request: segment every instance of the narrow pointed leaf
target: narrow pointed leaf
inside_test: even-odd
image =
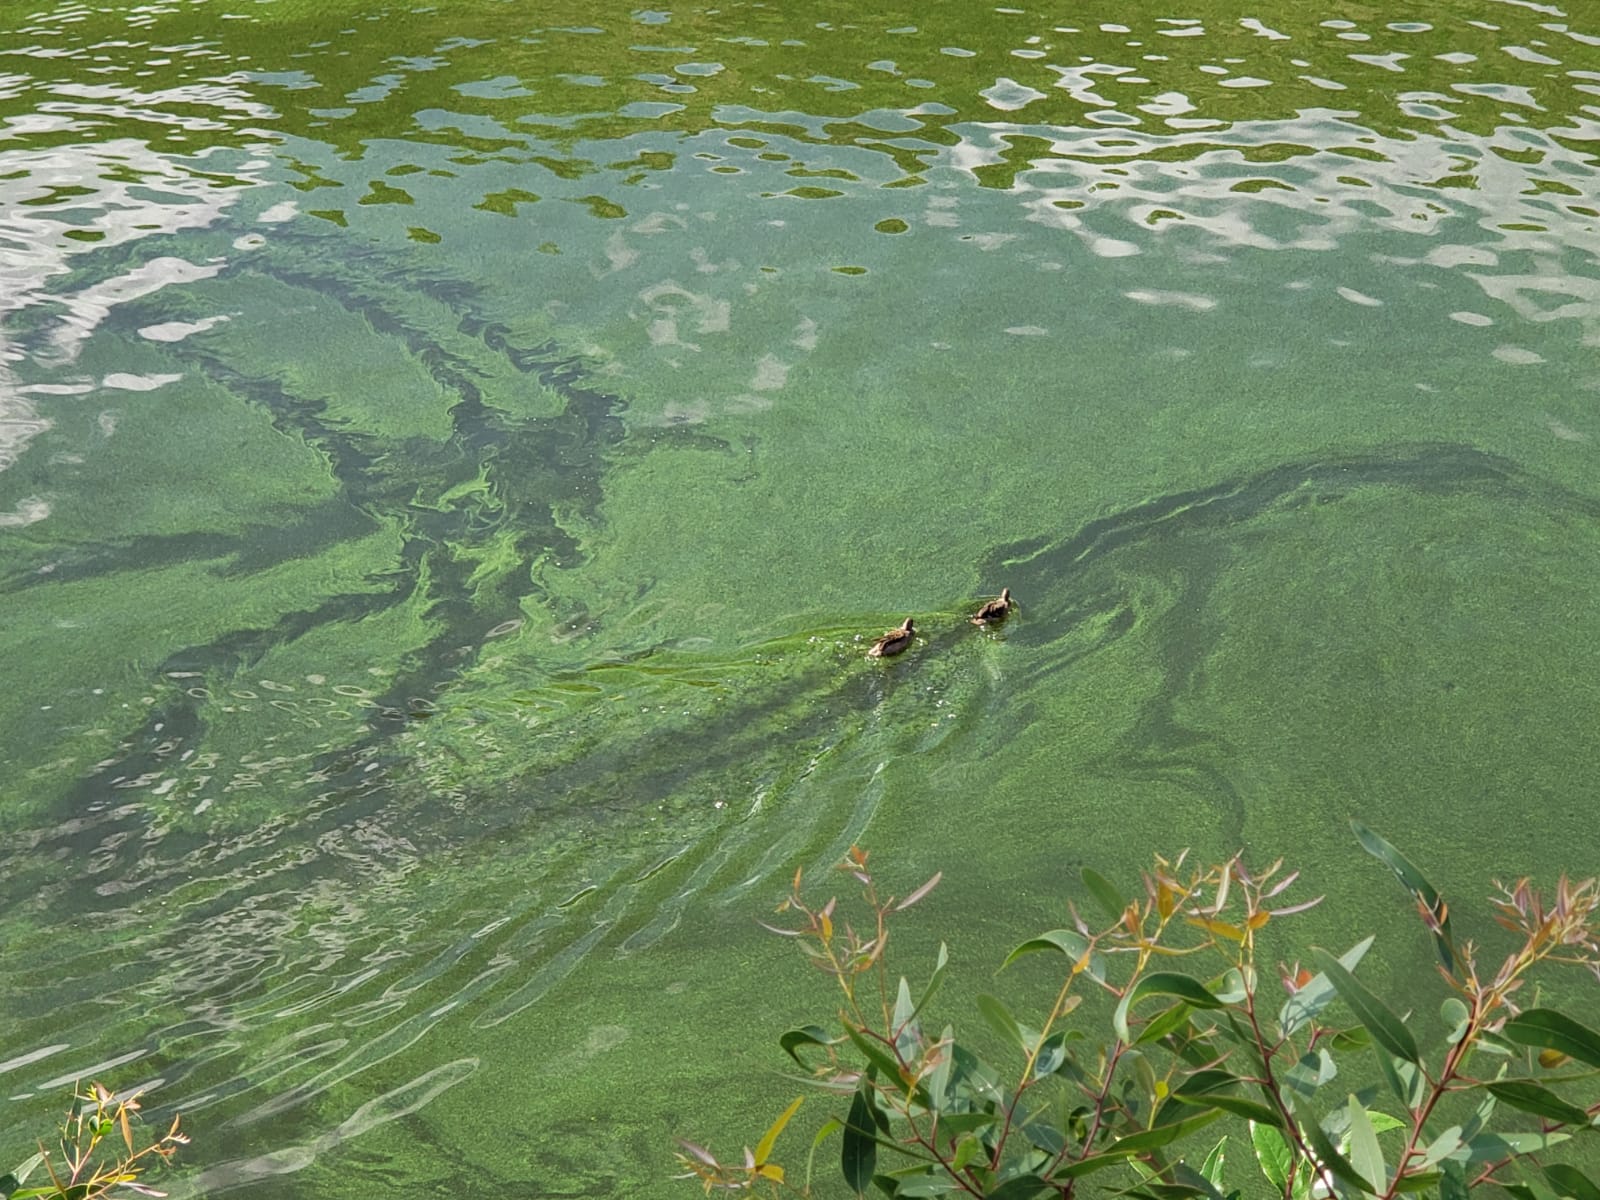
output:
[[[905,1090],[907,1086],[898,1064],[882,1045],[848,1022],[843,1022],[846,1033],[850,1040],[876,1070]]]
[[[844,1128],[841,1167],[846,1183],[859,1195],[863,1195],[872,1180],[876,1164],[876,1135],[871,1106],[865,1090],[868,1085],[864,1082],[856,1091]]]
[[[1470,1190],[1467,1181],[1465,1168],[1461,1163],[1454,1161],[1447,1161],[1442,1164],[1442,1172],[1439,1193],[1440,1200],[1469,1200]]]
[[[1310,952],[1323,973],[1360,1022],[1370,1031],[1377,1042],[1391,1053],[1413,1063],[1420,1063],[1420,1056],[1414,1037],[1398,1016],[1361,983],[1333,955],[1314,946]]]
[[[1029,1200],[1049,1189],[1049,1185],[1036,1174],[1029,1173],[1017,1176],[1004,1182],[997,1188],[987,1193],[988,1200]]]
[[[1141,1000],[1154,995],[1173,996],[1196,1008],[1217,1009],[1225,1006],[1194,977],[1171,972],[1156,972],[1143,977],[1125,994],[1115,1010],[1114,1025],[1118,1037],[1125,1042],[1130,1042],[1129,1016],[1134,1006]]]
[[[915,1198],[942,1195],[958,1189],[960,1185],[948,1175],[926,1174],[920,1177],[902,1180],[894,1192],[897,1197]]]
[[[1549,1089],[1529,1080],[1503,1080],[1488,1084],[1488,1091],[1507,1105],[1553,1121],[1581,1126],[1588,1126],[1590,1119],[1585,1110],[1565,1100]]]
[[[1501,1032],[1507,1039],[1521,1045],[1554,1050],[1593,1066],[1600,1067],[1600,1035],[1553,1009],[1532,1009],[1508,1020]]]
[[[1575,1200],[1600,1200],[1600,1188],[1577,1168],[1567,1164],[1554,1163],[1544,1165],[1542,1169],[1546,1177],[1561,1195],[1571,1197]]]
[[[975,999],[980,1012],[993,1029],[1010,1042],[1026,1051],[1030,1048],[1018,1023],[1003,1003],[996,997],[986,994],[981,994]]]
[[[1129,904],[1115,886],[1104,877],[1089,868],[1083,868],[1079,875],[1086,887],[1107,916],[1114,921],[1120,921]]]
[[[1104,961],[1101,955],[1091,952],[1089,940],[1075,930],[1067,929],[1057,929],[1039,935],[1017,946],[1002,963],[1002,970],[1023,956],[1045,950],[1053,950],[1063,953],[1076,964],[1082,962],[1092,978],[1102,981],[1104,977]]]
[[[1462,1127],[1458,1125],[1444,1129],[1425,1150],[1422,1161],[1423,1167],[1431,1167],[1455,1153],[1462,1143]]]
[[[779,1037],[780,1046],[802,1069],[811,1070],[810,1066],[799,1057],[798,1047],[805,1045],[813,1045],[825,1048],[831,1044],[825,1030],[815,1025],[810,1025],[788,1031]]]
[[[776,1120],[759,1141],[754,1153],[755,1162],[759,1166],[766,1163],[776,1139],[805,1099],[801,1097],[794,1100]]]
[[[1220,1112],[1213,1111],[1122,1138],[1100,1153],[1086,1157],[1053,1173],[1052,1180],[1075,1178],[1116,1165],[1136,1155],[1143,1154],[1166,1145],[1189,1133],[1205,1126],[1221,1116]]]
[[[1455,971],[1455,952],[1450,927],[1448,909],[1436,890],[1420,871],[1398,850],[1379,835],[1358,821],[1352,820],[1351,825],[1363,848],[1391,868],[1402,883],[1433,916],[1439,927],[1434,933],[1435,949],[1446,972],[1453,975]]]
[[[1304,1126],[1306,1137],[1320,1164],[1340,1180],[1364,1193],[1377,1194],[1378,1190],[1341,1154],[1321,1126],[1314,1121],[1307,1121]]]
[[[1371,1181],[1379,1189],[1383,1188],[1387,1180],[1387,1173],[1379,1143],[1367,1110],[1353,1094],[1347,1103],[1347,1112],[1350,1125],[1350,1160],[1352,1165],[1362,1177]]]
[[[910,1019],[915,1019],[939,991],[949,959],[946,943],[940,942],[935,968],[923,993],[910,1014]]]
[[[1224,1135],[1207,1156],[1199,1172],[1213,1187],[1219,1189],[1223,1186],[1228,1138]]]
[[[1286,1189],[1293,1160],[1288,1143],[1278,1128],[1251,1121],[1249,1128],[1251,1140],[1258,1164],[1264,1177],[1278,1195],[1283,1195]]]
[[[1278,1018],[1283,1036],[1288,1037],[1319,1015],[1336,996],[1332,985],[1323,974],[1318,974],[1297,991],[1284,1005]],[[1349,971],[1354,971],[1374,942],[1374,937],[1368,936],[1341,956],[1338,961]]]

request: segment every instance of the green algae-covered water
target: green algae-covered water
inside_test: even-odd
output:
[[[1357,814],[1411,852],[1464,911],[1492,875],[1592,870],[1600,676],[1600,22],[1585,7],[1472,0],[1407,8],[1103,4],[1051,8],[735,3],[718,7],[206,1],[0,8],[0,1039],[1,1151],[20,1159],[75,1078],[149,1087],[196,1134],[179,1194],[672,1196],[672,1138],[751,1139],[791,1094],[772,1037],[830,1002],[816,980],[758,926],[798,867],[819,871],[859,840],[903,887],[946,872],[907,939],[944,937],[979,984],[1011,942],[1058,921],[1081,863],[1125,879],[1157,850],[1289,856],[1341,901],[1332,930],[1405,911],[1355,849],[1344,822]],[[974,630],[965,612],[1006,585],[1023,606],[1001,632]],[[923,635],[903,658],[869,664],[865,647],[909,613]]]

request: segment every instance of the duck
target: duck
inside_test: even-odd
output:
[[[900,654],[912,644],[915,634],[913,618],[908,617],[899,628],[889,631],[877,639],[867,653],[868,657],[887,657]]]
[[[997,599],[986,602],[970,620],[975,625],[984,626],[992,622],[997,623],[1004,620],[1016,606],[1016,602],[1012,599],[1009,588],[1004,588]]]

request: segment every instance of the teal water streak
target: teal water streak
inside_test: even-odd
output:
[[[860,840],[904,886],[947,874],[905,941],[913,953],[948,932],[972,990],[1016,938],[1057,924],[1079,864],[1126,878],[1156,850],[1291,856],[1363,926],[1397,910],[1350,845],[1344,819],[1357,813],[1419,857],[1461,912],[1490,876],[1590,867],[1600,509],[1594,471],[1597,35],[1581,15],[1477,0],[1406,22],[1292,9],[1273,22],[1214,4],[1178,17],[1105,6],[1065,21],[1012,10],[565,10],[480,2],[419,11],[279,0],[229,20],[216,4],[6,16],[0,97],[0,590],[4,590],[0,886],[0,1077],[12,1122],[43,1121],[74,1077],[153,1083],[157,1112],[181,1110],[199,1137],[179,1192],[683,1194],[668,1178],[673,1135],[751,1137],[790,1095],[771,1035],[827,1003],[804,967],[756,926],[799,866],[819,873]],[[977,599],[1009,584],[1023,608],[998,632],[965,622]],[[868,663],[865,647],[911,613],[923,637],[902,659]]]

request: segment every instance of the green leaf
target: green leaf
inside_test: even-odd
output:
[[[1465,1033],[1470,1017],[1470,1011],[1465,1003],[1457,997],[1451,996],[1442,1002],[1440,1015],[1450,1032],[1447,1036],[1447,1041],[1453,1045],[1458,1042]]]
[[[1464,1166],[1457,1161],[1447,1161],[1442,1164],[1442,1171],[1439,1194],[1440,1200],[1469,1200],[1470,1191]]]
[[[936,1113],[942,1113],[948,1105],[949,1089],[954,1063],[953,1027],[946,1025],[939,1040],[946,1046],[933,1070],[927,1077],[928,1107]]]
[[[1491,1133],[1486,1131],[1466,1140],[1464,1145],[1465,1155],[1458,1151],[1452,1161],[1464,1160],[1473,1163],[1491,1162],[1510,1156],[1520,1156],[1538,1153],[1571,1138],[1570,1134],[1558,1132],[1548,1133],[1514,1132]]]
[[[1455,972],[1455,952],[1450,931],[1448,909],[1435,889],[1416,867],[1390,843],[1358,821],[1352,820],[1351,825],[1363,848],[1391,868],[1403,884],[1432,915],[1439,928],[1433,933],[1436,951],[1446,972],[1453,976]]]
[[[767,1162],[776,1139],[803,1102],[804,1096],[794,1100],[769,1128],[759,1142],[754,1152],[754,1160],[758,1166]]]
[[[1166,995],[1175,997],[1196,1008],[1217,1009],[1225,1006],[1193,977],[1173,972],[1155,972],[1141,978],[1123,997],[1114,1012],[1114,1026],[1118,1037],[1125,1043],[1130,1042],[1129,1015],[1134,1006],[1141,1000],[1153,995]]]
[[[807,1158],[805,1178],[805,1186],[802,1190],[804,1194],[809,1194],[815,1157],[817,1150],[825,1139],[833,1133],[844,1127],[837,1117],[830,1117],[822,1126],[813,1138]]]
[[[1160,1125],[1175,1119],[1184,1106],[1211,1107],[1248,1118],[1256,1122],[1281,1127],[1282,1122],[1276,1110],[1256,1100],[1232,1094],[1234,1090],[1246,1086],[1245,1081],[1227,1071],[1217,1068],[1210,1068],[1192,1073],[1169,1097],[1157,1112],[1152,1124]]]
[[[1415,1112],[1424,1102],[1427,1092],[1427,1080],[1418,1066],[1390,1054],[1380,1051],[1376,1056],[1380,1070],[1390,1088],[1410,1112]]]
[[[1555,1163],[1544,1165],[1542,1169],[1546,1177],[1555,1188],[1564,1196],[1572,1197],[1576,1200],[1600,1200],[1600,1188],[1578,1169],[1568,1164]]]
[[[1362,984],[1332,954],[1313,946],[1311,953],[1324,974],[1361,1023],[1370,1031],[1377,1042],[1391,1053],[1414,1063],[1420,1063],[1420,1055],[1414,1037],[1398,1016]]]
[[[1198,1106],[1207,1106],[1246,1118],[1257,1124],[1268,1126],[1281,1127],[1283,1122],[1276,1110],[1260,1102],[1244,1097],[1222,1094],[1191,1098],[1179,1096],[1173,1097],[1183,1103]]]
[[[1290,1036],[1321,1013],[1336,995],[1332,985],[1323,974],[1317,974],[1285,1003],[1279,1015],[1279,1023],[1283,1037]],[[1369,935],[1339,958],[1339,962],[1349,971],[1354,971],[1376,939]]]
[[[1065,955],[1076,965],[1087,954],[1086,972],[1094,979],[1101,982],[1104,978],[1104,959],[1099,953],[1091,953],[1089,940],[1075,930],[1067,929],[1057,929],[1039,935],[1021,944],[1011,951],[1002,964],[1002,970],[1024,955],[1053,949]]]
[[[797,1052],[797,1048],[804,1045],[827,1047],[832,1044],[825,1030],[815,1025],[810,1025],[786,1031],[779,1039],[780,1047],[803,1069],[810,1071],[811,1066],[802,1060]]]
[[[1556,1050],[1591,1066],[1600,1067],[1600,1035],[1553,1009],[1532,1009],[1508,1020],[1501,1031],[1506,1038],[1520,1045]]]
[[[1293,1160],[1289,1145],[1278,1128],[1255,1122],[1251,1122],[1248,1128],[1258,1164],[1264,1177],[1278,1195],[1283,1195],[1286,1189]]]
[[[1223,1185],[1228,1138],[1225,1134],[1208,1154],[1200,1169],[1200,1174],[1215,1187],[1220,1189]]]
[[[1314,1121],[1307,1121],[1304,1125],[1304,1133],[1320,1164],[1341,1181],[1365,1193],[1376,1194],[1378,1190],[1340,1153],[1322,1127]]]
[[[850,1040],[877,1070],[900,1087],[902,1091],[910,1092],[902,1077],[899,1065],[893,1057],[880,1045],[866,1036],[865,1032],[855,1027],[852,1023],[845,1021],[843,1025]]]
[[[946,943],[940,942],[935,968],[922,995],[911,1012],[908,1020],[914,1020],[939,991],[949,959]]]
[[[955,1152],[951,1161],[951,1169],[958,1172],[964,1169],[981,1153],[987,1153],[980,1139],[969,1132],[961,1135],[956,1142]]]
[[[1442,1177],[1440,1171],[1420,1171],[1401,1176],[1392,1183],[1395,1191],[1402,1193],[1414,1193],[1430,1191],[1440,1183]]]
[[[1305,1054],[1283,1074],[1283,1082],[1291,1092],[1303,1099],[1310,1099],[1320,1087],[1335,1078],[1338,1074],[1336,1062],[1324,1047]]]
[[[958,1189],[960,1185],[947,1174],[929,1174],[905,1180],[899,1183],[894,1194],[901,1197],[924,1197],[942,1195]]]
[[[1041,1078],[1056,1073],[1067,1063],[1068,1056],[1066,1048],[1071,1041],[1080,1040],[1083,1036],[1082,1032],[1077,1030],[1064,1030],[1050,1036],[1042,1046],[1035,1062],[1034,1073],[1035,1078]]]
[[[1108,917],[1113,921],[1119,921],[1126,911],[1128,903],[1112,883],[1088,867],[1081,869],[1080,876],[1086,887]]]
[[[1078,1177],[1112,1166],[1129,1158],[1164,1146],[1210,1123],[1221,1116],[1220,1112],[1212,1111],[1122,1138],[1100,1153],[1079,1160],[1054,1173],[1053,1180]]]
[[[1368,1117],[1375,1132],[1379,1134],[1397,1129],[1410,1128],[1407,1123],[1380,1110],[1368,1109]]]
[[[940,1119],[939,1126],[940,1132],[947,1135],[974,1132],[995,1124],[998,1118],[994,1112],[945,1113]]]
[[[859,1196],[864,1194],[873,1177],[877,1153],[875,1123],[867,1091],[870,1085],[864,1079],[857,1089],[845,1124],[841,1157],[841,1168],[846,1182]]]
[[[1022,1049],[1026,1053],[1030,1048],[1019,1025],[1002,1001],[990,994],[979,994],[976,999],[978,1009],[990,1026],[1004,1038]]]
[[[1043,1191],[1048,1190],[1050,1185],[1036,1174],[1030,1173],[1016,1176],[1002,1183],[995,1189],[987,1193],[988,1200],[1029,1200]]]
[[[1565,1100],[1549,1089],[1530,1080],[1503,1080],[1488,1084],[1486,1089],[1498,1099],[1514,1108],[1554,1121],[1585,1127],[1590,1123],[1589,1115],[1581,1108]]]
[[[1387,1171],[1377,1137],[1366,1107],[1352,1094],[1347,1103],[1347,1113],[1350,1124],[1350,1163],[1362,1177],[1371,1181],[1378,1189],[1382,1189],[1387,1181]]]
[[[1430,1167],[1455,1153],[1462,1143],[1462,1126],[1456,1125],[1443,1130],[1424,1151],[1422,1162],[1423,1167]]]

